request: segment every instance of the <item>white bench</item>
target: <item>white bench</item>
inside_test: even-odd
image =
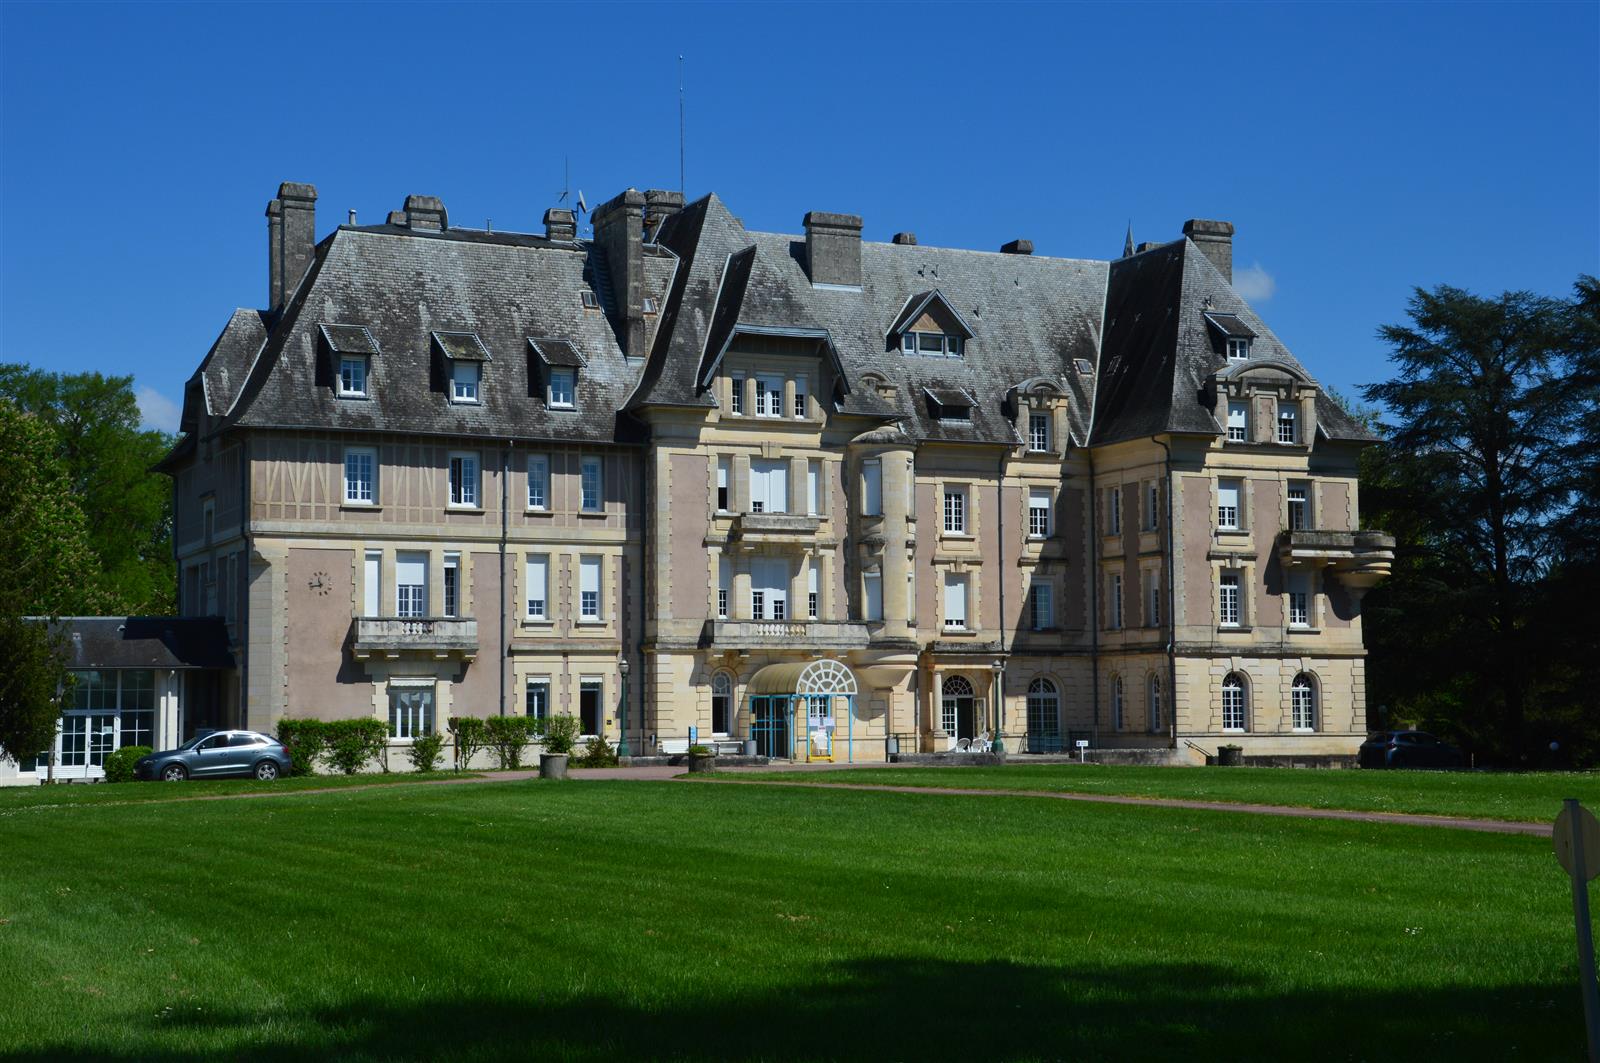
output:
[[[687,754],[689,746],[688,738],[664,738],[659,741],[659,746],[662,754],[669,755],[682,755]]]
[[[744,749],[744,740],[735,738],[717,738],[702,741],[702,743],[719,755],[741,755]],[[658,743],[661,754],[671,756],[687,754],[690,744],[687,738],[663,738]]]

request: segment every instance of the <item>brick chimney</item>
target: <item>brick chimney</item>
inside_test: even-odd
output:
[[[808,270],[813,286],[836,286],[858,288],[862,285],[861,244],[862,220],[860,216],[813,211],[806,214],[803,219],[806,235]]]
[[[269,202],[266,212],[269,231],[269,287],[270,309],[275,311],[281,308],[299,284],[312,260],[315,244],[315,203],[317,196],[315,187],[308,184],[285,182],[280,185],[277,198]]]
[[[1193,219],[1186,222],[1183,227],[1183,234],[1194,242],[1231,285],[1232,281],[1232,240],[1235,230],[1233,223],[1224,221]]]
[[[448,230],[448,217],[446,209],[439,198],[432,196],[408,195],[404,203],[404,209],[409,225],[412,230],[442,232]]]
[[[549,208],[543,215],[547,238],[554,241],[572,241],[576,239],[576,220],[573,210],[562,208]]]
[[[623,353],[629,357],[645,357],[645,324],[643,314],[643,250],[645,195],[630,187],[591,213],[595,242],[604,257],[619,318],[616,324]]]

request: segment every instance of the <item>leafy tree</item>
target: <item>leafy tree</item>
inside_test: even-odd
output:
[[[1383,404],[1392,419],[1383,425],[1386,440],[1372,457],[1366,502],[1395,523],[1398,545],[1395,577],[1369,600],[1374,656],[1405,664],[1391,676],[1374,675],[1378,700],[1390,695],[1411,716],[1447,717],[1469,744],[1523,760],[1531,750],[1527,722],[1530,693],[1542,680],[1528,626],[1531,604],[1562,551],[1556,521],[1570,506],[1572,481],[1563,459],[1570,449],[1577,401],[1569,368],[1583,348],[1572,304],[1526,292],[1509,292],[1490,300],[1447,285],[1418,291],[1407,305],[1411,323],[1380,328],[1399,371],[1396,379],[1362,389],[1366,400]]]
[[[59,633],[49,624],[23,619],[98,612],[106,598],[93,577],[97,569],[88,538],[87,525],[66,471],[55,453],[56,440],[49,426],[0,398],[0,552],[11,564],[6,579],[0,582],[0,688],[0,753],[21,759],[50,745],[68,679],[60,652]]]
[[[175,594],[170,480],[150,470],[170,449],[173,439],[163,432],[143,430],[131,377],[107,377],[98,373],[58,374],[13,364],[0,366],[0,394],[53,429],[57,453],[89,519],[89,539],[97,563],[87,570],[98,572],[101,585],[111,593],[106,608],[127,613],[166,613],[174,610]]]

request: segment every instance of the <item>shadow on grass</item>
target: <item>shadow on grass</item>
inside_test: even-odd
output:
[[[164,1017],[128,1016],[113,1048],[75,1044],[29,1046],[12,1059],[102,1058],[170,1061],[360,1059],[557,1059],[722,1058],[778,1060],[1188,1059],[1265,1060],[1568,1059],[1580,1056],[1582,1031],[1575,991],[1549,986],[1283,993],[1219,967],[1196,964],[1106,968],[884,959],[828,966],[811,982],[758,993],[711,994],[649,1007],[603,993],[560,999],[434,998],[411,1002],[369,997],[325,1007],[250,1010],[209,1005]]]

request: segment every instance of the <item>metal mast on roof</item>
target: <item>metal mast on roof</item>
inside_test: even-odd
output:
[[[684,57],[681,53],[678,58],[680,119],[680,195],[685,194],[685,159],[684,136],[685,124],[684,117],[685,99],[683,77],[683,63]]]

